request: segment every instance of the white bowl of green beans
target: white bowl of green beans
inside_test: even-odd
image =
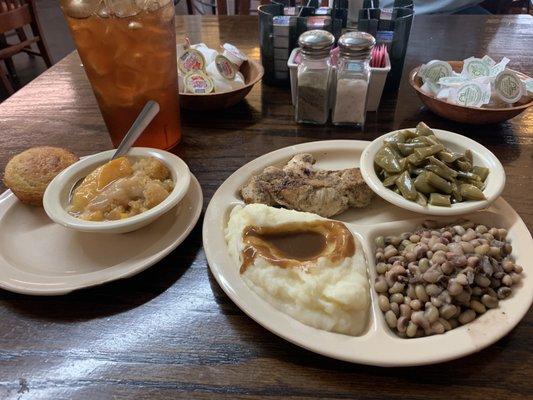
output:
[[[477,142],[464,136],[444,130],[431,129],[421,121],[416,128],[399,130],[388,133],[374,140],[362,153],[360,167],[363,178],[370,188],[378,195],[389,202],[399,207],[422,214],[435,215],[459,215],[485,208],[499,197],[505,185],[505,172],[500,162],[492,152]]]

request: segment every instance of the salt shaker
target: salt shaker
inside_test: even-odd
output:
[[[295,120],[300,123],[323,124],[327,122],[329,114],[329,84],[331,71],[331,67],[329,61],[329,54],[335,40],[332,34],[323,30],[310,30],[300,35],[298,42],[301,49],[302,60],[298,68],[298,82]]]
[[[337,67],[336,90],[332,122],[336,125],[349,125],[363,127],[365,122],[367,93],[370,75],[370,68],[369,63],[371,50],[375,44],[375,38],[371,35],[365,32],[359,32],[349,32],[341,36],[338,42],[339,48],[339,58]]]

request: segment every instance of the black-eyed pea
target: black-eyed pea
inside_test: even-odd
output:
[[[410,304],[409,304],[412,310],[416,311],[420,310],[422,305],[420,301],[421,300],[416,299],[415,300],[411,300]]]
[[[468,323],[472,321],[476,318],[476,314],[474,310],[470,309],[467,309],[459,315],[458,319],[461,324],[463,325]]]
[[[390,296],[390,302],[393,303],[391,302],[395,303],[399,305],[403,303],[404,297],[401,293],[395,293]]]
[[[498,289],[497,294],[498,299],[504,299],[510,296],[511,292],[512,292],[511,288],[505,286]]]
[[[498,305],[498,298],[496,298],[487,294],[484,294],[481,298],[482,303],[488,308],[496,308]]]
[[[471,300],[470,305],[471,309],[473,309],[476,313],[481,314],[485,313],[486,311],[486,307],[480,302],[476,300]]]
[[[410,320],[406,329],[406,333],[407,337],[413,338],[416,335],[418,327],[416,324],[411,321]]]
[[[508,287],[512,286],[513,282],[513,281],[510,275],[505,275],[502,279],[501,281],[503,285],[508,286]]]
[[[386,312],[390,310],[390,304],[389,299],[387,296],[383,295],[379,295],[378,300],[378,304],[380,308],[383,312]]]
[[[391,304],[390,302],[390,310],[398,317],[400,314],[399,310],[399,306],[398,303],[396,303],[392,302]]]
[[[520,275],[518,273],[512,272],[510,275],[512,279],[513,284],[518,284],[521,280],[522,279]]]
[[[398,319],[397,318],[395,314],[390,310],[385,313],[385,320],[387,324],[391,329],[396,328]]]

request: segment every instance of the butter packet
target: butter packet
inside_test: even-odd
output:
[[[442,86],[449,87],[458,87],[465,83],[468,79],[467,77],[457,74],[456,75],[455,72],[453,76],[443,77],[439,79],[438,84]]]
[[[490,82],[472,80],[474,81],[468,81],[457,88],[450,88],[449,92],[448,101],[455,104],[467,107],[472,107],[479,108],[490,102],[491,96],[491,87]]]
[[[425,64],[423,64],[420,68],[417,74],[422,80],[424,83],[429,82],[437,84],[441,78],[451,76],[453,72],[452,68],[450,64],[444,61],[438,60],[433,60]]]
[[[483,76],[490,76],[491,68],[492,66],[491,61],[494,62],[490,57],[483,59],[473,57],[464,60],[461,75],[474,79]]]
[[[497,96],[503,101],[510,104],[514,103],[520,100],[526,93],[526,87],[524,82],[519,78],[517,74],[510,70],[506,69],[497,75],[494,81],[494,90]]]

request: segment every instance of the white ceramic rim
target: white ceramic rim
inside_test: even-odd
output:
[[[487,185],[483,192],[486,196],[486,200],[461,202],[454,204],[450,207],[435,206],[431,205],[423,206],[404,198],[400,195],[385,187],[377,175],[374,168],[374,158],[385,139],[404,129],[400,129],[383,135],[371,142],[364,150],[361,157],[361,173],[368,186],[378,195],[387,201],[399,207],[422,214],[431,215],[451,216],[471,212],[488,207],[493,202],[500,196],[505,186],[506,177],[504,168],[496,156],[489,150],[479,143],[467,137],[452,132],[439,129],[432,129],[436,136],[445,143],[451,143],[456,146],[465,149],[470,149],[473,153],[475,158],[481,160],[482,166],[488,167],[490,171],[487,181]]]
[[[164,163],[171,173],[175,185],[173,190],[165,200],[156,206],[142,213],[122,220],[112,221],[86,221],[70,215],[65,208],[68,203],[68,195],[74,183],[111,158],[116,150],[110,150],[94,154],[83,158],[63,171],[54,178],[48,186],[43,196],[43,206],[48,216],[55,222],[66,227],[87,232],[99,232],[103,233],[121,230],[138,225],[142,228],[148,220],[154,220],[168,211],[180,202],[186,194],[189,188],[191,180],[191,173],[186,163],[179,157],[166,151],[152,148],[134,147],[128,152],[128,156],[139,157],[155,157]]]
[[[517,260],[524,268],[524,279],[510,298],[500,302],[499,313],[490,310],[471,323],[443,334],[413,339],[403,339],[394,335],[387,326],[377,303],[377,294],[371,285],[371,322],[365,334],[355,337],[324,331],[307,326],[278,310],[255,294],[240,278],[236,280],[231,269],[238,270],[228,253],[224,235],[225,222],[230,208],[243,202],[236,197],[243,178],[270,165],[285,160],[300,152],[320,153],[336,151],[345,152],[349,149],[362,151],[370,142],[351,140],[331,140],[333,141],[312,142],[291,146],[277,150],[255,159],[239,169],[222,184],[212,198],[205,214],[203,226],[203,246],[209,266],[217,282],[234,303],[251,318],[268,330],[294,344],[319,354],[345,361],[385,367],[412,366],[432,364],[451,360],[477,352],[499,340],[513,329],[525,315],[533,302],[533,274],[529,273],[532,255],[527,253],[533,246],[533,240],[526,226],[519,216],[506,201],[500,198],[487,210],[471,213],[468,217],[475,219],[484,218],[491,221],[503,218],[513,224],[508,234],[513,235],[513,244],[526,251]],[[362,244],[368,263],[368,272],[371,283],[375,277],[375,266],[373,257],[367,257],[374,252],[374,245],[369,241],[379,234],[401,232],[407,222],[411,228],[419,225],[426,217],[411,217],[406,220],[363,225],[351,223],[346,224]],[[451,221],[445,217],[437,217],[438,220]],[[493,324],[487,331],[487,322]]]
[[[136,260],[127,267],[118,270],[108,269],[73,275],[68,277],[58,276],[56,284],[40,284],[36,282],[29,282],[11,278],[5,279],[0,273],[0,288],[13,292],[28,295],[48,296],[63,295],[73,292],[73,291],[92,287],[117,280],[131,277],[151,267],[169,254],[185,240],[196,225],[203,209],[203,195],[201,187],[195,176],[191,174],[191,183],[186,198],[190,195],[192,200],[198,200],[191,202],[193,206],[192,212],[184,213],[186,221],[175,221],[184,225],[185,229],[166,247],[151,256]],[[9,189],[0,194],[0,220],[3,215],[5,209],[9,208],[12,203],[19,201]]]

